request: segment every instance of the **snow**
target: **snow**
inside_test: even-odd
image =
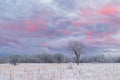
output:
[[[0,67],[0,80],[120,80],[120,75],[119,77],[120,71],[120,64],[115,63],[103,64],[80,64],[78,67],[76,64],[72,64],[72,69],[68,67],[71,66],[71,64],[65,63],[67,64],[19,64],[19,65],[14,67],[13,65],[7,64],[1,64]]]

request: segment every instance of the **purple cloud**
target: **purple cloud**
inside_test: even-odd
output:
[[[95,0],[97,1],[91,0],[87,1],[83,0],[74,0],[76,1],[70,0],[65,0],[67,1],[62,0],[56,1],[58,0],[45,0],[47,1],[41,0],[42,1],[36,0],[19,0],[21,1],[15,0],[3,0],[5,1],[0,1],[1,5],[0,6],[0,39],[0,48],[1,46],[0,52],[13,53],[37,53],[46,51],[49,52],[57,52],[63,50],[65,46],[66,47],[68,42],[71,40],[78,40],[84,42],[86,45],[94,47],[108,48],[110,46],[116,47],[120,47],[120,43],[119,45],[120,39],[120,15],[119,17],[120,11],[119,0],[105,0],[104,2],[100,0]],[[8,51],[5,50],[8,49]]]

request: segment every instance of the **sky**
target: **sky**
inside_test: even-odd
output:
[[[102,49],[106,50],[109,49],[115,52],[120,52],[120,0],[68,0],[0,0],[0,53],[26,54],[49,53],[68,53],[66,47],[69,41],[73,40],[77,40],[84,43],[86,45],[90,48],[89,53],[89,54],[94,52],[96,53],[100,53]]]

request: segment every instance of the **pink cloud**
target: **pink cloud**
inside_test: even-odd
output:
[[[1,38],[0,41],[0,45],[5,45],[13,43],[17,45],[17,46],[21,46],[22,45],[17,39],[13,39],[2,37],[0,37]]]
[[[7,20],[6,22],[0,23],[1,26],[0,27],[1,29],[10,30],[21,30],[23,28],[19,27],[20,25],[20,23],[16,21],[10,21],[8,22]]]
[[[48,22],[43,20],[37,20],[39,19],[35,20],[34,19],[32,20],[26,20],[24,26],[25,24],[25,30],[30,32],[41,31],[46,31],[47,29]]]
[[[64,35],[70,36],[72,33],[72,31],[68,30],[67,29],[64,33],[66,34]]]
[[[119,8],[115,6],[108,6],[104,7],[102,9],[98,10],[98,12],[97,13],[101,15],[110,15],[119,14],[120,12]]]
[[[88,38],[93,37],[94,33],[92,31],[88,31],[86,36],[90,37]]]
[[[72,22],[71,20],[71,25],[72,25],[77,28],[80,28],[84,26],[85,25],[90,25],[96,23],[98,21],[90,20],[73,20]]]
[[[71,24],[76,27],[80,27],[81,26],[81,22],[79,21],[72,21]]]
[[[38,24],[42,26],[46,26],[48,23],[48,22],[43,20],[39,20],[38,23]]]
[[[98,45],[99,42],[102,46],[103,44],[107,46],[109,45],[107,44],[112,45],[118,45],[118,44],[120,41],[120,39],[116,39],[111,36],[118,34],[116,33],[118,32],[111,32],[105,33],[101,34],[103,33],[99,34],[96,38],[93,34],[95,33],[91,32],[93,33],[89,32],[87,34],[89,35],[85,35],[87,36],[81,40],[88,45],[89,45],[93,46]]]
[[[25,23],[26,29],[27,31],[32,32],[37,30],[37,28],[36,24],[35,24],[31,21],[26,21]]]

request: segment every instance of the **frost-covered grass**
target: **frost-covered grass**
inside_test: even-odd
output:
[[[71,64],[19,64],[19,65],[14,67],[13,65],[7,64],[1,64],[0,67],[0,80],[120,80],[120,64],[80,64],[78,67],[76,64],[72,64],[72,68],[70,65]]]

